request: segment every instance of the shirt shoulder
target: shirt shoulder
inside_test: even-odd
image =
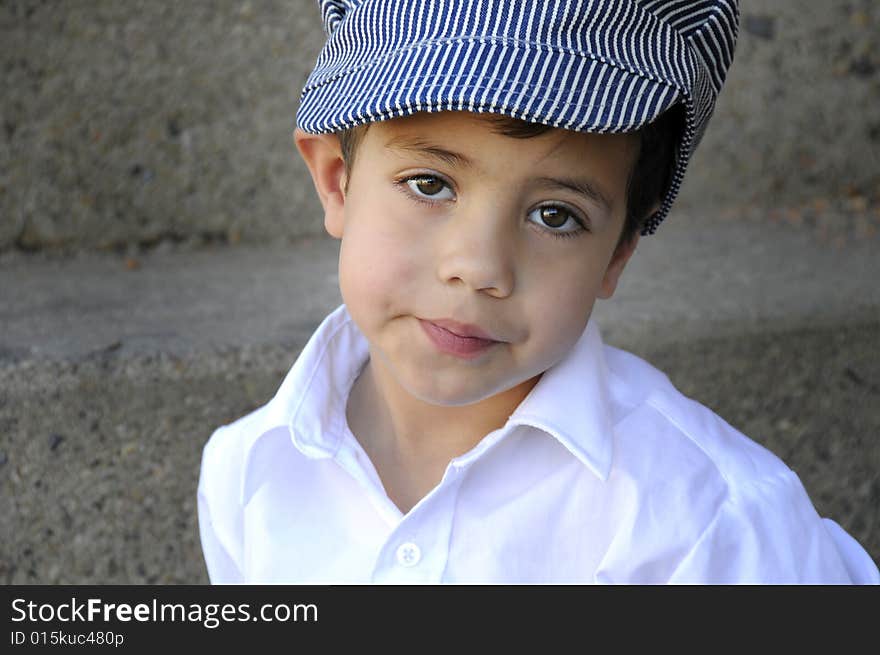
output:
[[[752,583],[769,582],[848,583],[855,580],[872,581],[877,569],[865,551],[835,523],[818,515],[798,476],[774,453],[743,434],[709,408],[681,393],[663,373],[633,354],[606,346],[610,393],[615,415],[615,471],[641,493],[642,512],[676,523],[675,530],[661,529],[668,540],[666,565],[658,576],[672,582]]]
[[[616,441],[627,459],[647,459],[651,470],[662,476],[671,472],[679,476],[699,475],[721,487],[724,496],[736,496],[765,481],[794,474],[779,457],[735,428],[708,407],[682,394],[663,373],[644,360],[630,353],[606,345],[606,358],[608,369],[609,398],[613,408]],[[663,461],[662,473],[655,465]]]

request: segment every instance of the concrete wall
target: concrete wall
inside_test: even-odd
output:
[[[0,488],[0,581],[7,583],[138,583],[207,581],[196,526],[195,497],[200,451],[212,429],[268,401],[317,322],[338,302],[335,241],[291,238],[321,232],[320,212],[290,138],[298,94],[323,39],[313,0],[192,1],[0,0]],[[609,343],[631,350],[659,366],[682,389],[783,458],[801,477],[820,514],[837,519],[880,563],[880,415],[876,410],[880,388],[880,259],[868,235],[879,226],[880,55],[877,50],[880,3],[870,0],[745,2],[739,50],[715,118],[682,190],[678,212],[655,238],[644,239],[601,323]],[[771,224],[777,214],[843,226],[848,239],[831,243],[810,230]],[[76,257],[58,256],[57,248],[76,250]]]
[[[84,248],[100,248],[123,242],[152,243],[162,239],[267,239],[316,231],[320,226],[302,168],[298,166],[291,136],[298,93],[322,38],[319,13],[310,0],[257,2],[67,0],[44,2],[16,2],[0,4],[0,69],[4,78],[0,146],[0,249],[15,244],[28,249],[69,243]]]
[[[0,71],[4,86],[0,108],[0,249],[64,247],[91,249],[127,244],[153,245],[161,241],[261,242],[319,232],[322,224],[310,182],[290,139],[298,93],[324,38],[314,0],[151,2],[96,0],[12,1],[0,3]],[[778,0],[772,3],[744,0],[738,52],[712,124],[683,187],[680,203],[714,217],[723,212],[838,205],[845,211],[871,211],[880,201],[880,111],[880,58],[880,4],[869,0]]]

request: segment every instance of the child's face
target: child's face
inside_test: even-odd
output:
[[[333,194],[321,193],[320,174],[301,145],[325,205],[327,231],[342,240],[339,271],[341,292],[351,316],[369,341],[373,365],[384,367],[402,389],[421,400],[439,405],[471,404],[516,387],[528,392],[543,372],[563,358],[583,332],[596,299],[610,297],[634,245],[615,249],[624,222],[626,182],[638,150],[633,136],[581,134],[556,129],[534,138],[518,139],[494,133],[484,116],[460,112],[443,112],[374,123],[361,141],[344,195],[344,173],[337,163],[323,172],[323,183],[340,187]],[[595,198],[575,189],[590,186]],[[488,340],[471,336],[479,330]]]

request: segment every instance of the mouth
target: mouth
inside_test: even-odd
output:
[[[477,326],[460,323],[447,319],[424,320],[418,319],[422,329],[435,346],[442,352],[466,359],[471,359],[479,356],[495,345],[502,343]]]
[[[488,341],[500,341],[478,326],[458,322],[451,319],[425,319],[424,321],[449,332],[459,337],[480,339]]]

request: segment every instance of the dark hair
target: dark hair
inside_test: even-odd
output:
[[[684,124],[683,106],[679,104],[672,107],[656,119],[635,132],[639,137],[639,154],[627,180],[626,193],[626,217],[618,245],[634,238],[642,229],[654,204],[663,199],[670,185],[675,165],[675,145]],[[486,114],[495,124],[497,133],[514,138],[530,138],[538,136],[550,130],[552,126],[524,121],[499,114]],[[351,171],[358,145],[370,125],[366,124],[338,132],[343,156],[347,171]]]

